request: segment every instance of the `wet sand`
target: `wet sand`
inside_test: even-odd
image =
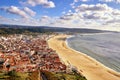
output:
[[[80,52],[78,52],[72,49],[67,46],[65,41],[68,36],[69,35],[59,35],[55,36],[48,40],[49,47],[55,50],[56,50],[56,51],[60,57],[65,63],[67,65],[69,62],[72,65],[77,67],[77,68],[80,72],[81,73],[88,79],[86,80],[120,80],[120,73],[114,71],[106,67],[94,59]]]

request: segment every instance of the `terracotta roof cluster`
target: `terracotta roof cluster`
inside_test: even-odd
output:
[[[1,37],[0,40],[0,68],[1,70],[5,70],[9,71],[14,69],[15,70],[19,72],[23,72],[34,71],[38,69],[50,71],[59,72],[65,72],[66,70],[66,65],[62,63],[59,57],[56,53],[55,51],[50,48],[49,47],[47,43],[47,39],[50,37],[47,35],[41,35],[36,37],[23,35],[11,35],[13,36],[5,37]]]

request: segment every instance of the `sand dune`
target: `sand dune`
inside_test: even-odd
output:
[[[68,36],[66,35],[57,35],[59,36],[54,36],[54,37],[48,40],[48,43],[51,48],[55,50],[56,50],[56,51],[60,57],[65,63],[66,64],[70,63],[71,64],[74,66],[76,66],[81,73],[89,80],[120,80],[120,73],[114,71],[104,66],[103,65],[92,58],[82,53],[75,51],[74,50],[69,48],[66,44],[65,41]]]

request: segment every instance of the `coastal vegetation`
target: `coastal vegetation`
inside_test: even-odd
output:
[[[0,74],[0,80],[40,80],[39,71],[39,70],[32,72],[23,73],[14,71],[13,69],[12,71],[1,73]],[[47,71],[42,71],[41,74],[43,74],[47,80],[88,80],[83,76],[82,76],[78,73],[74,72],[67,74],[69,73],[58,72],[58,73]],[[42,79],[44,80],[44,78]]]
[[[50,34],[52,32],[39,28],[41,29],[33,28],[27,28],[23,29],[17,28],[0,28],[0,35],[4,35],[13,34],[31,34],[32,36],[33,32],[35,34],[39,33],[43,33]]]
[[[30,72],[23,73],[19,72],[17,72],[14,70],[7,72],[1,72],[0,75],[0,80],[39,80],[39,73],[38,75],[39,72],[38,71]]]
[[[86,78],[78,73],[74,72],[68,74],[66,73],[59,73],[61,72],[58,73],[45,71],[42,71],[42,73],[46,76],[47,80],[88,80]]]

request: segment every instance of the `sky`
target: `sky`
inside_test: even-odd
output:
[[[45,26],[56,27],[75,28],[87,28],[94,29],[107,30],[116,31],[120,31],[120,0],[1,0],[0,3],[0,24],[6,24],[19,25],[38,26]]]

